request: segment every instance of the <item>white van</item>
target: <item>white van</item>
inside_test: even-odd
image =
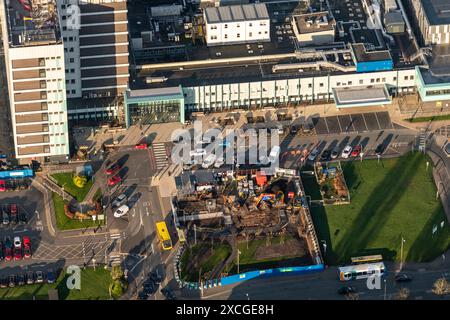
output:
[[[202,166],[205,170],[206,169],[212,166],[216,160],[216,155],[214,154],[209,154],[204,160],[202,164]]]
[[[271,150],[269,156],[269,162],[273,163],[276,162],[279,156],[280,152],[280,147],[278,146],[273,146]]]

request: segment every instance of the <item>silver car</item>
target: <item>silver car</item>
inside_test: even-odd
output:
[[[124,204],[127,200],[127,196],[125,194],[121,194],[117,197],[116,197],[112,203],[112,207],[115,208],[115,207],[119,207]]]

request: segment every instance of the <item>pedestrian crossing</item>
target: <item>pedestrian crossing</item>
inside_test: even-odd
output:
[[[122,260],[122,258],[120,254],[111,254],[109,257],[109,262],[111,266],[120,265]]]
[[[156,163],[156,168],[157,170],[161,170],[166,167],[169,163],[165,144],[163,143],[153,143],[152,148]]]

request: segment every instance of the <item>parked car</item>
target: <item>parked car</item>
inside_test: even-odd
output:
[[[20,210],[18,214],[19,221],[20,222],[18,223],[23,225],[28,223],[28,218],[26,212],[24,210]]]
[[[122,181],[122,178],[120,176],[116,175],[108,179],[108,185],[110,186],[112,186],[116,185]]]
[[[375,152],[376,155],[381,155],[384,151],[384,144],[380,144],[376,147]]]
[[[115,214],[113,214],[115,218],[119,218],[123,216],[129,212],[129,207],[127,205],[123,205],[117,209],[114,213]]]
[[[56,279],[56,275],[53,270],[49,270],[47,274],[47,282],[50,284],[55,283]]]
[[[149,274],[149,278],[154,282],[157,284],[160,284],[162,281],[162,277],[159,273],[155,272],[150,272]]]
[[[9,277],[4,276],[0,278],[0,288],[7,288],[9,283],[8,278]]]
[[[117,163],[115,163],[109,167],[105,172],[107,175],[112,175],[118,172],[119,172],[122,167]]]
[[[19,219],[18,218],[18,214],[17,205],[15,204],[11,204],[10,207],[10,217],[11,223],[15,224],[18,223]]]
[[[395,276],[395,281],[398,282],[408,282],[412,281],[412,277],[411,277],[408,275],[404,273],[400,273],[396,275]]]
[[[215,169],[216,168],[219,168],[224,165],[225,162],[223,157],[218,157],[220,158],[217,158],[214,164]]]
[[[9,225],[10,221],[9,215],[7,211],[8,210],[1,210],[3,211],[2,214],[2,221],[3,225]]]
[[[339,157],[340,151],[340,150],[339,146],[335,146],[332,151],[331,154],[331,159],[335,159]]]
[[[19,236],[15,236],[17,237],[14,237],[14,247],[17,248],[21,248],[22,246],[21,238]]]
[[[36,271],[35,276],[36,274],[35,280],[36,278],[35,283],[43,283],[44,281],[44,276],[42,271]]]
[[[331,151],[329,150],[325,150],[322,154],[320,158],[320,161],[325,162],[330,160],[331,158]]]
[[[140,291],[138,295],[138,300],[147,300],[149,295],[143,291]]]
[[[0,262],[2,259],[3,261],[5,257],[4,252],[4,248],[3,243],[4,242],[0,241]]]
[[[167,288],[163,288],[162,290],[161,288],[161,292],[167,300],[176,300],[176,297],[171,290]]]
[[[14,260],[21,260],[23,258],[22,251],[22,247],[14,247]]]
[[[15,287],[16,283],[16,276],[13,274],[11,274],[8,279],[8,285],[10,288]]]
[[[313,127],[314,126],[310,123],[305,123],[302,125],[302,129],[303,133],[310,133],[312,131]]]
[[[290,128],[290,134],[295,135],[298,133],[299,129],[298,125],[292,125]]]
[[[315,160],[319,153],[319,150],[317,149],[313,149],[315,150],[312,150],[308,157],[308,160],[311,161],[315,161]]]
[[[142,150],[142,149],[146,149],[148,148],[148,144],[146,143],[140,142],[142,143],[139,143],[135,145],[135,149]]]
[[[115,198],[111,205],[112,205],[113,208],[122,206],[122,205],[126,203],[127,199],[127,198],[126,194],[121,194]]]
[[[358,145],[352,150],[351,155],[352,157],[356,157],[359,156],[362,150],[362,149],[361,145]]]
[[[29,237],[28,236],[24,236],[23,239],[23,244],[24,252],[23,254],[24,258],[31,258],[32,253],[31,252],[31,242]]]
[[[356,293],[356,289],[354,287],[350,286],[344,286],[340,288],[339,287],[338,293],[342,295],[346,295],[352,293]]]
[[[157,291],[158,285],[155,283],[150,279],[145,282],[144,281],[143,288],[143,292],[149,295],[151,295],[155,293]]]
[[[4,180],[0,180],[0,192],[5,192],[6,190],[6,184]]]
[[[349,145],[347,145],[344,149],[341,154],[341,157],[345,159],[349,157],[352,151],[352,147]]]
[[[5,240],[5,260],[8,261],[12,260],[13,256],[13,245],[10,238],[8,237],[6,237]]]
[[[23,274],[19,274],[17,277],[17,284],[18,286],[22,286],[25,285],[25,275]]]
[[[35,277],[33,271],[28,271],[26,275],[27,281],[26,279],[27,284],[29,284],[30,285],[35,283]]]

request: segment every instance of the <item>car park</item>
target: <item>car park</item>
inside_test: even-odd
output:
[[[42,271],[36,271],[35,276],[36,274],[35,280],[36,278],[35,283],[43,283],[44,281],[44,276]]]
[[[349,145],[347,145],[344,149],[341,154],[341,157],[345,159],[349,157],[352,151],[352,147]]]
[[[129,212],[129,207],[127,205],[123,205],[117,209],[114,213],[115,214],[113,214],[115,218],[119,218],[123,216]]]
[[[14,274],[10,274],[12,275],[9,275],[8,280],[8,285],[10,288],[15,287],[16,283],[16,276]]]
[[[108,179],[108,181],[107,181],[109,186],[114,186],[121,182],[122,180],[120,176],[116,175],[117,176],[114,176]]]
[[[122,167],[117,163],[115,163],[108,168],[105,172],[107,175],[112,175],[118,172]]]
[[[357,145],[356,147],[355,145],[355,149],[354,147],[351,153],[351,157],[355,157],[359,156],[362,150],[362,149],[361,145]]]
[[[119,207],[126,203],[127,199],[127,198],[126,194],[121,194],[115,198],[111,205],[112,205],[113,208]]]

